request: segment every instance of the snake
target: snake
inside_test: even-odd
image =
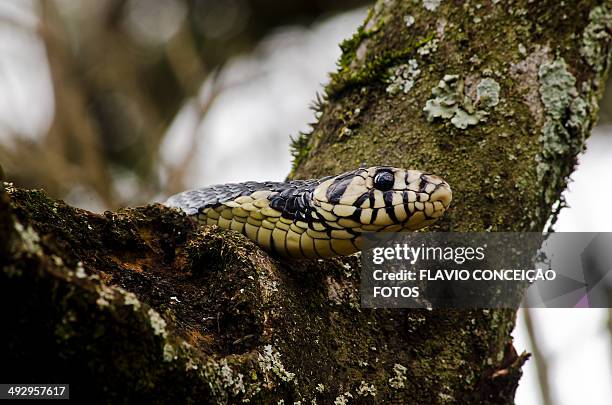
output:
[[[444,214],[452,201],[452,192],[448,183],[436,175],[416,170],[409,170],[386,166],[376,166],[349,171],[338,175],[306,180],[292,180],[284,182],[249,182],[214,185],[186,191],[171,196],[164,205],[179,208],[201,225],[214,225],[239,232],[268,252],[287,258],[308,259],[319,259],[350,255],[362,250],[364,234],[372,232],[396,232],[415,231],[432,224]]]

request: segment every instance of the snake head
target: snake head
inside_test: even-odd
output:
[[[392,232],[417,230],[433,223],[444,214],[452,199],[452,191],[447,182],[435,175],[417,171],[384,166],[362,168],[324,180],[313,192],[313,203],[318,214],[328,222],[336,222],[343,227],[351,228],[355,231],[383,231]]]

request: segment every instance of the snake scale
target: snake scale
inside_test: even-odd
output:
[[[334,176],[308,180],[295,180],[284,182],[249,182],[209,186],[180,193],[169,198],[164,204],[182,209],[188,215],[195,218],[202,224],[215,225],[242,233],[265,250],[290,258],[324,258],[355,253],[361,249],[363,234],[369,232],[391,232],[412,231],[428,226],[441,217],[449,206],[452,198],[451,186],[438,176],[414,170],[406,170],[392,167],[378,166],[367,168],[361,168]]]

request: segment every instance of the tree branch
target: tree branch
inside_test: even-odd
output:
[[[4,368],[19,382],[55,380],[72,383],[75,399],[86,394],[104,401],[139,399],[153,401],[270,403],[274,401],[385,403],[441,404],[450,403],[512,404],[522,365],[529,355],[515,353],[510,335],[515,319],[514,310],[368,310],[359,308],[359,266],[356,259],[285,263],[270,257],[240,235],[213,227],[200,229],[176,211],[156,205],[97,216],[48,199],[42,192],[17,190],[7,185],[0,198],[0,306],[3,318],[13,333],[0,335]],[[333,75],[312,133],[296,139],[294,178],[334,173],[366,163],[422,168],[442,175],[454,188],[455,204],[436,229],[466,231],[541,230],[551,215],[592,126],[610,59],[610,8],[593,1],[566,4],[553,1],[473,4],[449,1],[379,1],[353,38],[345,42],[338,72]]]

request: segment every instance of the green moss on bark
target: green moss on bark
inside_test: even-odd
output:
[[[426,170],[440,175],[450,182],[454,192],[453,206],[433,229],[463,231],[541,231],[554,211],[576,158],[594,122],[610,56],[608,7],[597,1],[574,3],[550,1],[532,2],[525,0],[504,4],[494,2],[458,4],[444,1],[430,11],[411,1],[380,1],[368,20],[376,19],[376,32],[366,38],[358,36],[341,59],[341,68],[328,87],[329,99],[311,133],[302,138],[303,152],[295,163],[292,178],[307,178],[345,171],[361,165],[388,165]],[[440,396],[427,399],[436,403],[467,401],[467,392],[498,390],[498,398],[491,403],[510,403],[524,357],[516,356],[509,342],[514,320],[512,311],[491,311],[487,313],[441,312],[431,314],[420,326],[420,334],[431,333],[431,342],[412,340],[411,346],[418,354],[409,367],[398,357],[395,363],[407,366],[407,381],[435,378],[440,387]],[[464,88],[456,91],[453,114],[433,113],[432,91],[446,75],[458,75]],[[417,79],[412,81],[409,92],[389,92],[389,67],[406,64],[412,59],[420,71]],[[357,108],[361,113],[351,124],[351,133],[342,137],[343,113]],[[382,69],[366,69],[391,54],[411,50]],[[369,75],[354,86],[346,85],[346,78],[365,73]],[[487,113],[474,119],[469,118],[480,108]],[[438,106],[448,109],[450,105],[439,97]],[[431,322],[437,316],[446,320],[448,324]],[[463,379],[457,375],[461,366],[465,366]],[[457,108],[468,112],[457,118]],[[432,33],[423,44],[423,32]],[[429,371],[427,375],[420,372],[420,366]]]

